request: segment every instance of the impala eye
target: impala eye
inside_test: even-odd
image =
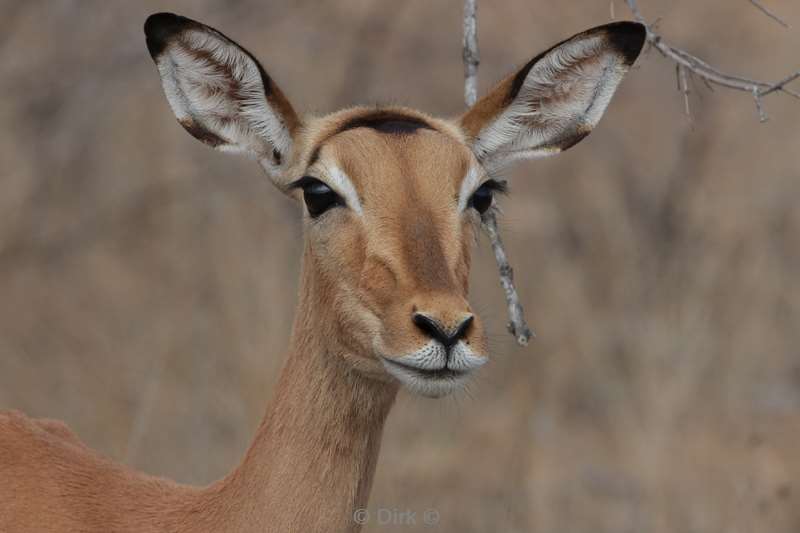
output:
[[[292,188],[298,187],[303,189],[304,200],[310,216],[315,219],[333,207],[346,206],[344,200],[327,185],[323,182],[310,176],[306,176],[298,180],[291,185]]]
[[[473,194],[470,198],[468,205],[476,210],[479,214],[483,214],[491,207],[495,190],[496,191],[505,192],[506,188],[505,183],[490,179],[482,184]]]

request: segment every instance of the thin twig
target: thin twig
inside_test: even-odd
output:
[[[765,15],[785,28],[790,28],[789,24],[787,23],[777,15],[764,6],[759,0],[749,0],[751,4],[761,11]]]
[[[494,209],[488,209],[482,217],[482,226],[489,237],[499,270],[500,276],[500,281],[504,291],[507,303],[509,317],[508,330],[515,338],[519,345],[526,346],[531,337],[535,337],[535,333],[527,325],[514,283],[513,270],[508,261],[502,240],[498,232],[497,223]]]
[[[763,105],[762,97],[758,90],[753,90],[753,95],[756,107],[759,117],[759,119],[762,123],[768,121],[768,116],[765,111]]]
[[[685,113],[688,119],[691,120],[691,114],[689,96],[690,91],[688,85],[686,72],[686,68],[679,64],[676,64],[676,73],[678,81],[678,86],[684,97],[685,109]]]
[[[527,345],[531,337],[536,336],[526,323],[522,306],[513,281],[513,270],[509,263],[502,240],[498,232],[495,210],[490,209],[482,215],[482,227],[489,237],[498,267],[501,285],[504,291],[507,304],[509,317],[508,330],[515,338],[518,344],[522,346]],[[471,106],[477,101],[477,71],[479,63],[479,58],[477,38],[477,25],[476,0],[464,0],[464,25],[463,54],[465,85],[465,101],[467,106]]]
[[[471,106],[477,101],[477,71],[479,64],[479,57],[477,37],[477,11],[476,0],[465,0],[464,7],[463,59],[465,75],[464,94],[467,106]]]
[[[647,24],[638,7],[636,0],[625,0],[635,19],[646,27],[648,43],[666,57],[672,60],[681,67],[699,76],[704,82],[750,93],[754,96],[760,120],[764,121],[766,117],[762,103],[762,98],[774,92],[779,91],[800,99],[800,93],[790,89],[786,86],[800,77],[800,71],[794,72],[778,82],[772,83],[726,74],[693,55],[669,44],[658,34],[654,30],[654,26]]]
[[[784,90],[784,92],[789,92],[782,88],[787,84],[799,78],[800,78],[800,71],[799,71],[792,74],[781,80],[768,89],[763,89],[759,91],[760,96],[765,96],[779,90]],[[800,99],[800,95],[793,92],[788,93]]]

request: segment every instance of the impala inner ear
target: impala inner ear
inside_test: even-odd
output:
[[[645,41],[646,31],[643,25],[633,22],[618,22],[587,30],[558,44],[535,57],[519,70],[506,78],[461,117],[460,124],[472,141],[472,148],[478,158],[488,167],[496,166],[516,159],[548,156],[570,148],[588,135],[600,120],[620,82],[638,56]]]
[[[299,118],[284,95],[252,54],[217,30],[187,18],[169,13],[160,13],[148,17],[144,27],[148,49],[159,70],[165,95],[178,121],[192,136],[219,150],[246,154],[257,159],[273,179],[278,179],[292,153],[294,137],[300,125]]]

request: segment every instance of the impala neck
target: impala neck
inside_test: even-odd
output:
[[[226,531],[301,531],[305,532],[356,531],[360,528],[353,522],[353,511],[366,506],[379,450],[383,426],[397,391],[397,386],[366,378],[357,373],[340,357],[330,353],[330,340],[337,330],[336,324],[323,313],[327,306],[320,296],[325,293],[306,256],[300,290],[300,300],[287,359],[278,382],[274,397],[242,464],[229,476],[211,489],[214,496],[228,500],[211,506],[228,511],[220,526]]]

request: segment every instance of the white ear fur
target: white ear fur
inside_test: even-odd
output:
[[[149,17],[144,25],[148,48],[159,70],[165,95],[178,121],[193,136],[219,150],[246,154],[257,159],[272,178],[276,179],[290,159],[293,145],[293,136],[299,125],[298,117],[287,100],[253,56],[240,46],[216,30],[187,18],[167,13],[159,13]]]
[[[461,119],[461,125],[473,141],[472,148],[479,160],[490,170],[520,158],[537,158],[561,152],[583,139],[598,123],[623,77],[638,56],[645,40],[645,29],[641,24],[630,22],[618,22],[589,30],[566,40],[536,57],[516,73],[504,80],[467,112]]]

